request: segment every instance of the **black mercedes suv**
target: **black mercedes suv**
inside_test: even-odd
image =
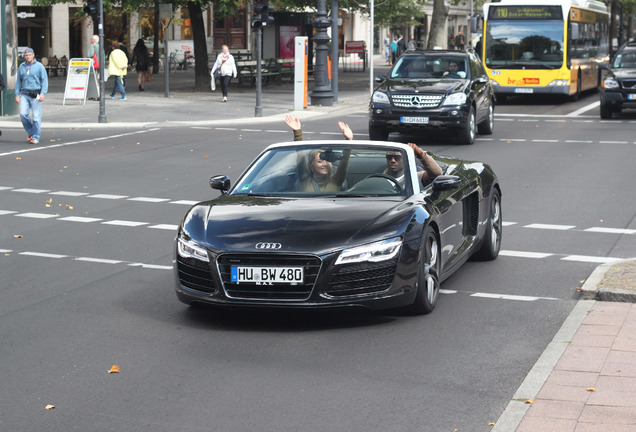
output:
[[[376,81],[380,84],[373,93],[369,109],[369,134],[371,140],[386,140],[390,132],[409,132],[434,128],[439,129],[454,129],[458,134],[459,141],[464,144],[473,144],[477,128],[481,134],[492,134],[494,126],[494,110],[496,101],[492,87],[479,59],[472,51],[436,50],[412,50],[404,53],[390,70],[388,76],[377,76]]]
[[[602,83],[600,94],[600,117],[604,119],[611,119],[614,112],[619,113],[625,108],[636,108],[636,42],[628,42],[619,48],[612,58],[609,68],[605,64],[600,64],[600,67],[608,71]]]

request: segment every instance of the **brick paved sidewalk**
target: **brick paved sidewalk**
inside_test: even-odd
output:
[[[516,431],[521,432],[636,432],[636,303],[593,302],[592,307],[528,410]]]

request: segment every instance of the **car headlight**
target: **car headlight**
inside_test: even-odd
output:
[[[209,262],[209,258],[206,249],[191,239],[188,239],[180,235],[177,240],[177,248],[178,254],[182,257],[187,258],[191,258],[206,262]]]
[[[363,245],[361,246],[343,250],[336,261],[335,265],[346,264],[360,262],[378,262],[388,260],[396,256],[399,252],[401,248],[402,242],[402,238],[394,238]]]
[[[374,103],[389,104],[389,99],[387,94],[383,92],[379,91],[375,91],[373,94],[372,98],[372,102]]]
[[[608,78],[603,81],[603,87],[606,89],[610,89],[619,88],[619,84],[615,79],[611,78]]]
[[[442,105],[444,106],[453,105],[461,105],[465,103],[466,103],[467,97],[465,93],[453,93],[448,96],[447,96]]]

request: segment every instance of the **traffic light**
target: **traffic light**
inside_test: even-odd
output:
[[[262,0],[255,0],[253,6],[253,11],[254,15],[251,24],[252,22],[252,27],[256,28],[261,27],[261,16],[263,4],[262,5]]]
[[[261,12],[261,20],[262,26],[266,26],[267,24],[273,22],[275,18],[269,15],[274,11],[274,7],[269,5],[269,0],[262,0],[261,3],[262,7]]]
[[[274,17],[269,15],[274,11],[273,7],[269,5],[269,0],[255,0],[253,8],[254,10],[254,17],[252,20],[252,26],[257,28],[268,24],[274,21]]]
[[[83,10],[85,14],[89,15],[95,22],[99,21],[100,13],[98,5],[98,0],[87,0],[87,3]]]

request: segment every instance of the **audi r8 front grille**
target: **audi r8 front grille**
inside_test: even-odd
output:
[[[209,263],[190,258],[184,258],[178,255],[177,260],[177,265],[180,282],[182,286],[201,292],[212,294],[216,292],[216,288],[212,276]]]
[[[249,254],[223,255],[218,258],[217,262],[222,282],[226,292],[232,298],[259,300],[281,300],[296,301],[305,300],[309,298],[321,266],[321,260],[314,256],[279,255],[270,253],[268,254]],[[270,285],[266,282],[232,282],[232,266],[249,267],[269,267],[273,268],[296,267],[303,267],[303,283],[296,284],[284,283],[274,283]]]
[[[337,297],[366,294],[377,293],[387,290],[390,286],[394,277],[397,265],[397,259],[378,263],[365,263],[337,266],[333,277],[325,294],[333,297]]]
[[[432,108],[437,107],[441,102],[444,96],[440,95],[392,95],[391,97],[393,105],[397,107],[410,108]]]

